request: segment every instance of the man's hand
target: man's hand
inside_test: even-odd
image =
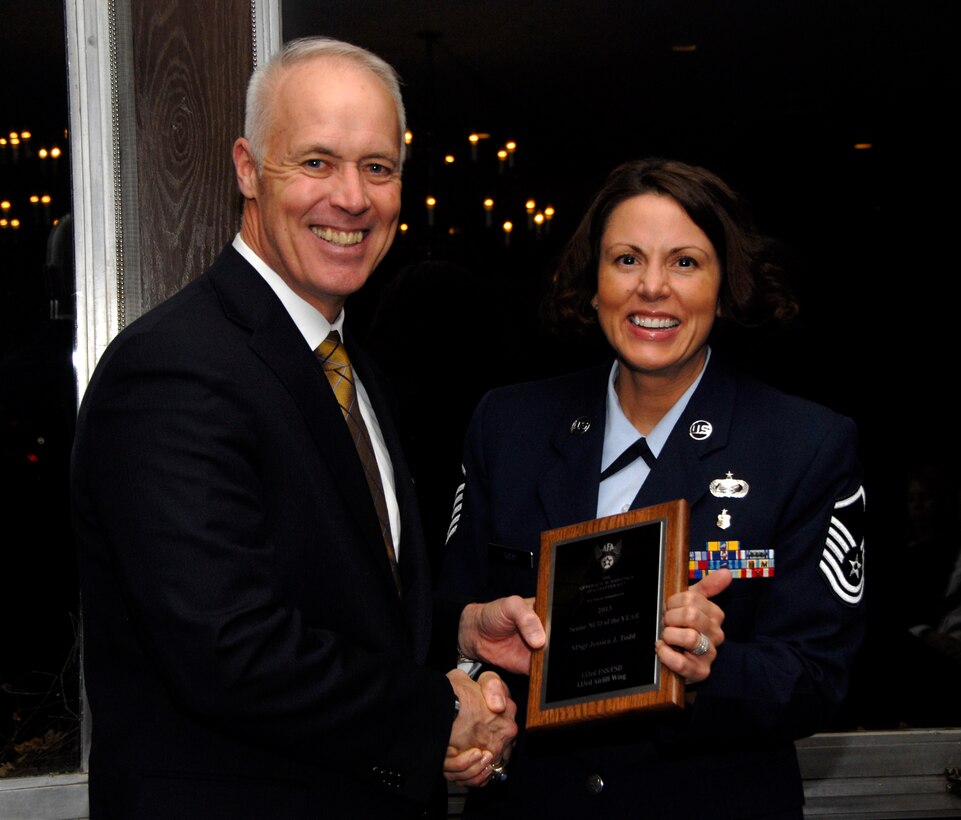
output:
[[[518,729],[515,722],[516,706],[509,696],[506,685],[494,672],[484,672],[476,683],[462,671],[455,669],[447,673],[461,706],[454,721],[444,764],[444,777],[463,786],[485,786],[489,781],[493,765],[503,765],[508,760]]]
[[[470,658],[484,661],[510,672],[529,674],[532,650],[543,646],[546,639],[545,631],[533,609],[534,598],[524,599],[518,596],[511,596],[483,604],[469,604],[461,614],[458,636],[458,647],[463,654]]]
[[[731,582],[732,576],[729,570],[720,570],[711,573],[684,592],[677,593],[668,599],[664,616],[664,627],[661,640],[656,643],[656,651],[662,663],[690,683],[703,681],[709,676],[711,665],[717,654],[717,647],[723,643],[725,637],[722,627],[725,612],[708,599],[724,590]]]

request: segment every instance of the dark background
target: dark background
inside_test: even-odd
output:
[[[954,233],[954,187],[957,182],[956,141],[944,126],[958,97],[961,70],[949,42],[958,31],[958,3],[927,0],[915,3],[848,0],[676,0],[656,2],[354,2],[347,4],[302,0],[285,4],[284,36],[323,33],[367,46],[396,66],[404,81],[413,154],[405,171],[404,218],[411,226],[354,311],[380,299],[376,286],[410,261],[428,258],[459,263],[496,290],[495,299],[513,322],[530,323],[554,258],[607,172],[623,160],[658,154],[702,164],[722,175],[753,204],[762,228],[787,244],[803,306],[804,343],[762,351],[755,351],[759,366],[772,378],[859,418],[867,436],[881,440],[890,459],[893,424],[902,447],[954,439],[930,421],[932,407],[947,407],[945,356],[952,348],[953,279],[944,268]],[[449,277],[450,293],[434,288],[428,314],[402,319],[446,326],[449,313],[472,309]],[[529,198],[557,208],[549,234],[532,243],[522,204]],[[489,342],[499,317],[468,315],[461,324],[462,336]],[[499,175],[494,152],[509,138],[518,141],[514,169]],[[496,227],[506,218],[515,224],[510,253],[503,253]],[[552,369],[551,351],[539,351],[521,370]],[[495,197],[494,230],[485,231],[480,201]],[[490,134],[472,163],[467,137],[472,131]],[[425,195],[438,197],[433,230],[426,225]]]
[[[11,145],[0,146],[0,199],[9,202],[8,218],[20,220],[20,228],[0,226],[0,545],[0,777],[75,770],[79,762],[79,695],[77,653],[77,584],[69,519],[67,468],[77,401],[71,353],[74,345],[73,264],[69,249],[69,234],[53,226],[70,212],[67,82],[63,4],[54,0],[0,1],[0,137],[30,132],[15,153]],[[40,160],[38,150],[58,146],[64,154],[57,160]],[[50,195],[50,206],[30,204],[30,195]]]

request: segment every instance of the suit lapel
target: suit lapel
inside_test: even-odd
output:
[[[250,330],[249,346],[283,384],[300,409],[317,449],[330,468],[336,490],[344,504],[351,510],[368,546],[384,565],[384,581],[394,590],[381,533],[362,467],[340,409],[318,361],[282,304],[264,280],[232,247],[227,247],[210,271],[211,282],[219,294],[227,317]]]
[[[399,557],[399,566],[404,593],[403,605],[410,635],[415,637],[415,654],[426,649],[426,642],[429,636],[421,627],[430,623],[430,571],[425,549],[418,502],[404,454],[399,431],[395,423],[396,416],[382,387],[381,378],[371,360],[355,343],[351,334],[345,331],[345,340],[354,368],[359,375],[375,413],[392,463],[394,484],[401,515],[401,549]]]

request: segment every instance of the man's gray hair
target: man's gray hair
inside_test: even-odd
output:
[[[400,133],[399,156],[401,166],[404,161],[406,145],[404,136],[406,129],[406,118],[398,74],[388,63],[373,53],[353,44],[325,37],[305,37],[289,41],[283,46],[282,50],[254,71],[248,84],[246,97],[245,134],[258,169],[258,174],[262,171],[265,147],[277,83],[289,67],[314,59],[330,57],[346,59],[369,71],[382,81],[392,97],[396,108]]]

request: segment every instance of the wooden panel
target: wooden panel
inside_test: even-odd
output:
[[[245,91],[253,60],[250,0],[131,0],[135,98],[143,311],[155,305],[203,271],[239,226],[240,202],[229,152],[234,141],[242,132]]]

